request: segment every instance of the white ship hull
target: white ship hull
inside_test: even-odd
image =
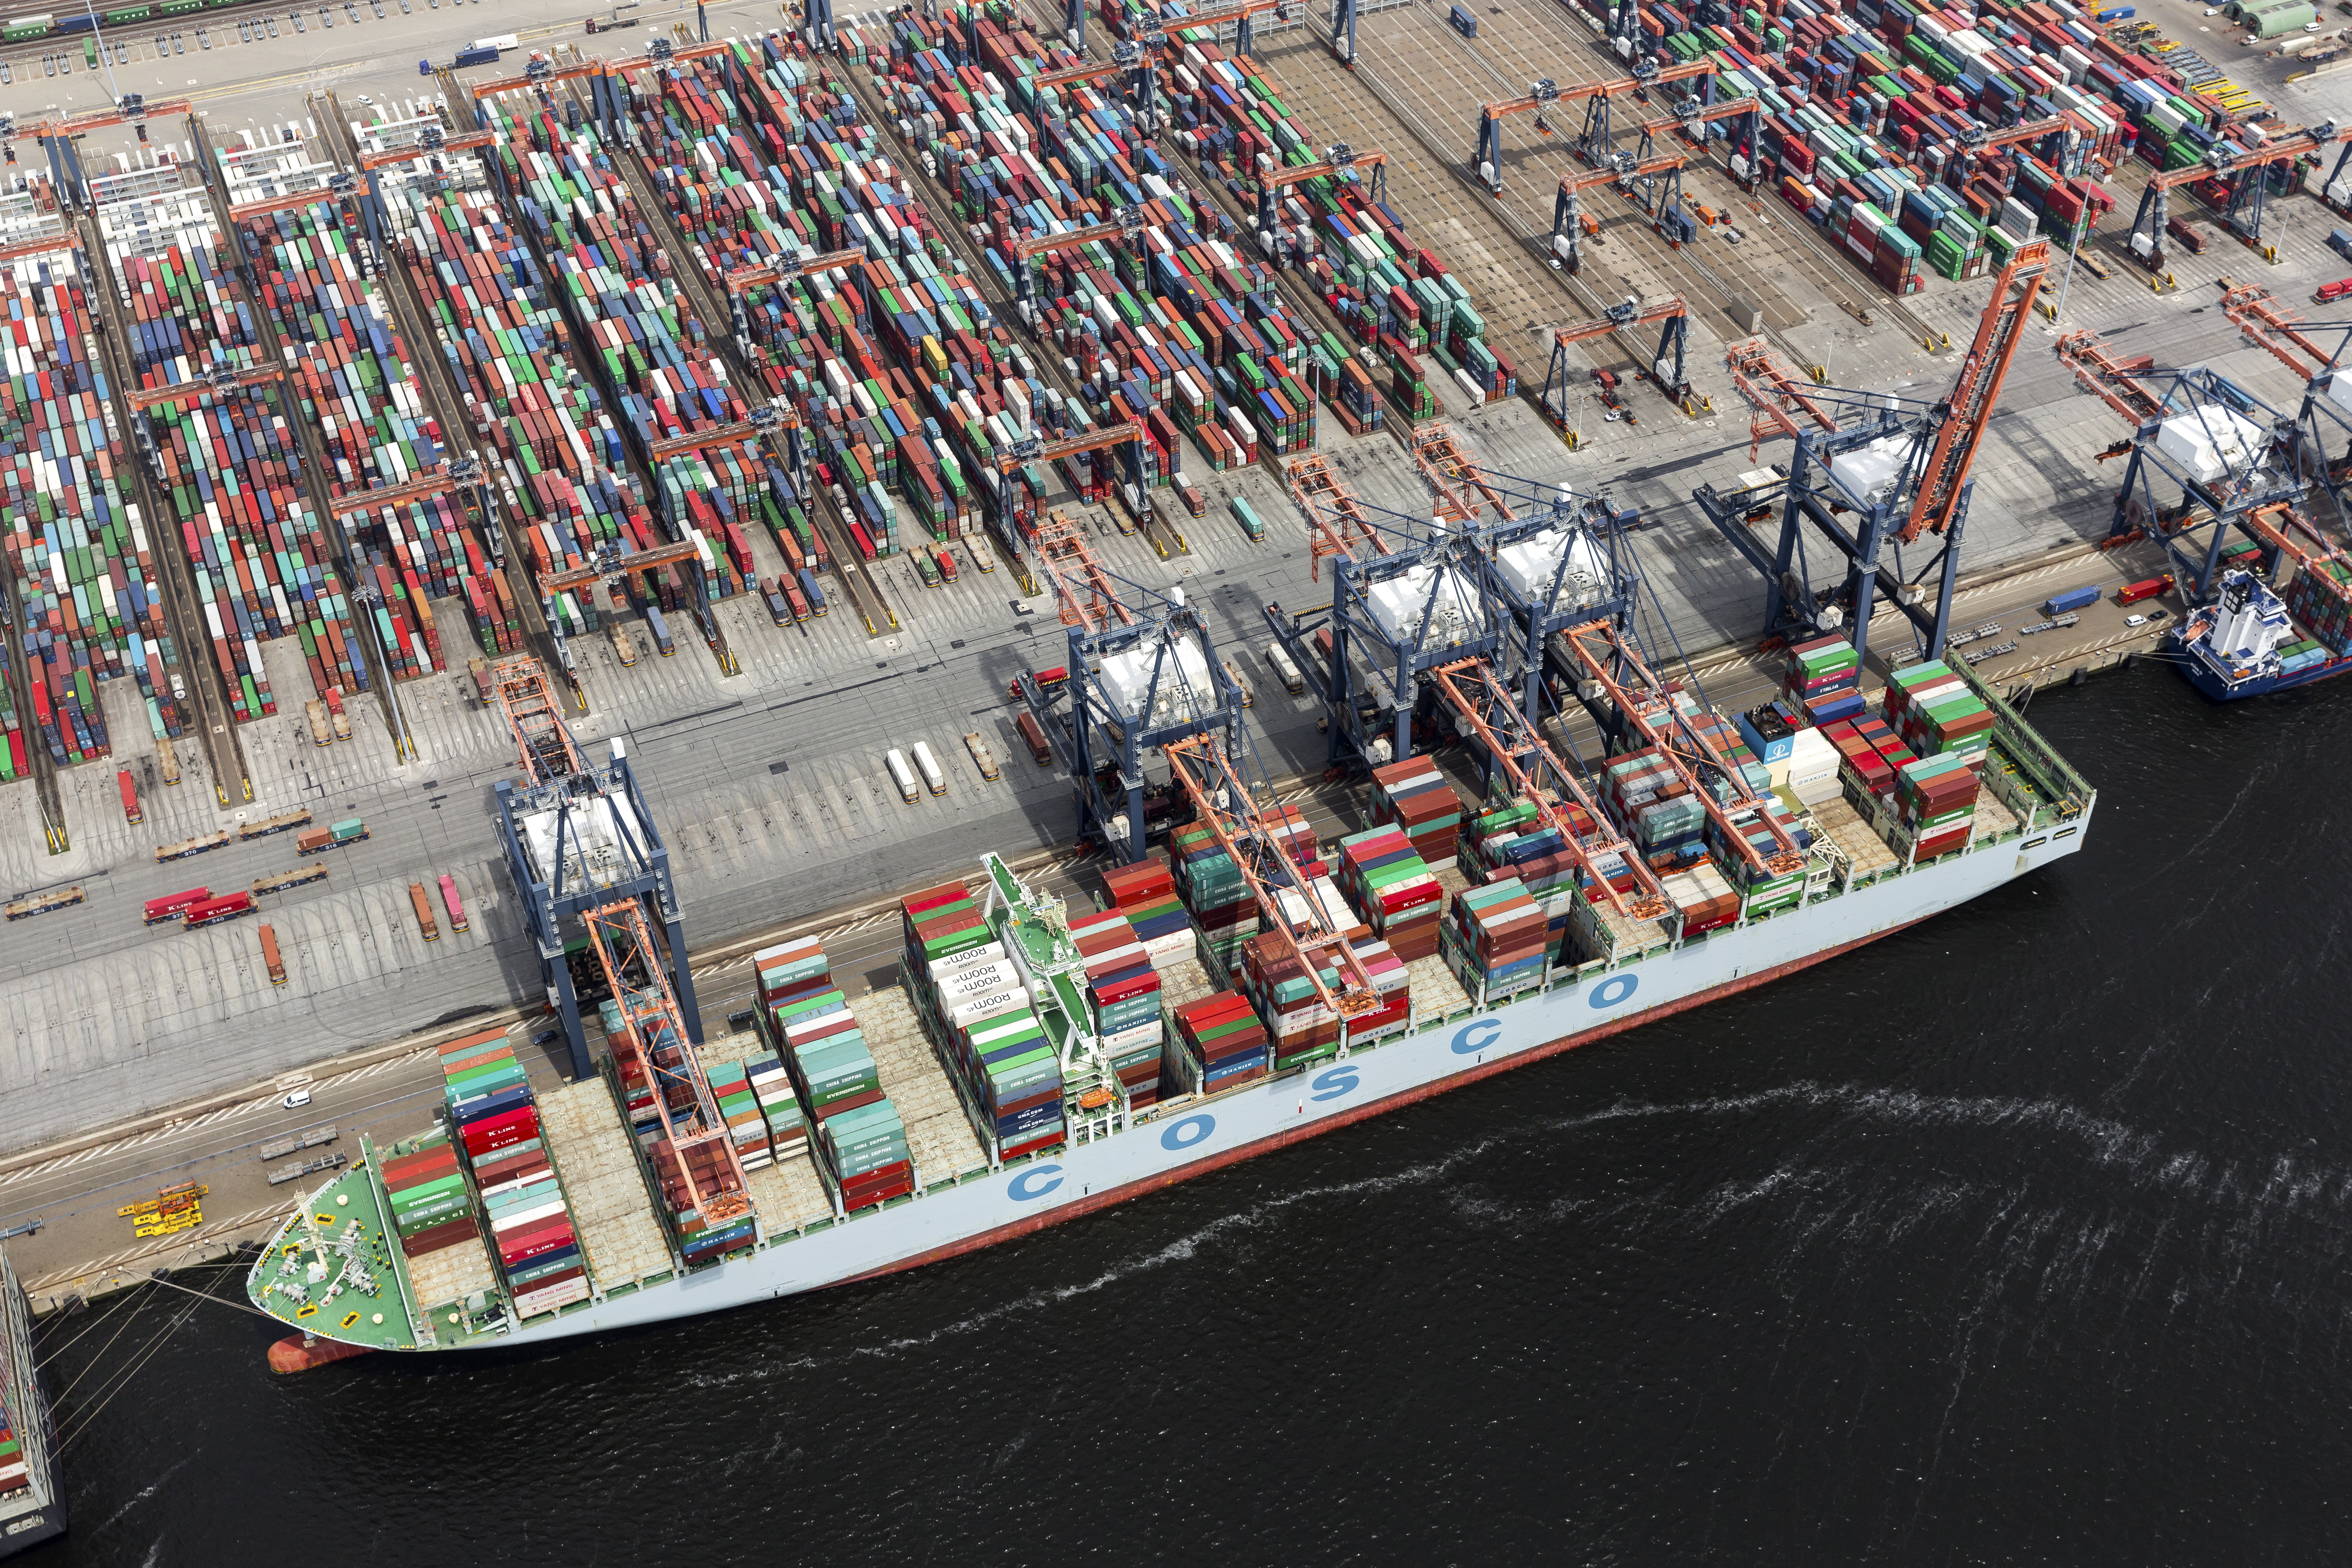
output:
[[[1020,1236],[1780,976],[1965,902],[2080,847],[2088,812],[2054,830],[1960,855],[1749,926],[1724,930],[1685,946],[1286,1077],[1169,1110],[1122,1132],[1009,1166],[805,1235],[782,1235],[747,1257],[573,1310],[464,1348],[509,1347],[629,1328],[740,1306],[918,1266]]]

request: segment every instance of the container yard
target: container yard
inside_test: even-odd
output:
[[[216,892],[268,885],[285,951],[404,928],[368,962],[407,1022],[513,990],[471,942],[424,942],[408,886],[430,866],[460,868],[466,900],[426,912],[516,930],[491,826],[451,784],[513,763],[507,721],[461,666],[525,653],[573,668],[583,742],[625,737],[673,830],[680,891],[713,937],[928,883],[975,832],[1013,847],[1069,841],[1067,760],[1004,682],[1064,660],[1054,583],[1075,534],[1123,597],[1181,584],[1210,617],[1271,772],[1306,783],[1328,762],[1318,693],[1262,612],[1327,602],[1343,501],[1396,545],[1446,522],[1529,518],[1562,483],[1639,510],[1656,614],[1706,669],[1761,630],[1754,577],[1687,499],[1787,453],[1738,454],[1753,411],[1723,358],[1752,328],[1797,375],[1869,388],[1950,383],[1999,263],[2028,235],[2053,243],[2050,303],[2082,214],[2067,317],[2120,328],[2161,313],[2171,345],[2291,405],[2275,358],[2186,314],[2225,268],[2271,265],[2245,245],[2165,254],[2160,294],[2117,263],[2156,167],[2202,143],[2179,103],[2126,93],[2060,47],[2123,73],[2126,63],[2029,9],[1990,47],[2063,60],[2074,79],[2026,93],[2036,60],[1940,72],[1984,51],[1943,18],[1782,16],[1658,34],[1675,82],[1608,94],[1613,147],[1685,158],[1678,183],[1580,187],[1577,267],[1549,267],[1560,180],[1600,171],[1571,148],[1624,59],[1576,10],[1483,17],[1475,38],[1407,10],[1365,14],[1350,75],[1316,28],[1177,31],[1155,72],[1161,133],[1143,148],[1132,91],[1118,74],[1030,81],[1108,55],[1111,28],[1069,50],[1055,18],[1002,8],[853,24],[835,55],[754,37],[608,77],[603,127],[589,77],[469,89],[523,63],[237,115],[196,127],[211,166],[130,153],[67,248],[7,264],[20,296],[80,276],[92,420],[114,479],[76,500],[43,470],[26,482],[61,514],[120,515],[121,534],[11,540],[17,593],[55,622],[48,643],[9,647],[5,707],[35,789],[0,792],[11,893],[131,864],[139,906],[194,880],[152,860],[156,846],[230,833],[202,862]],[[2018,637],[2060,589],[2154,581],[2169,564],[2144,545],[2069,570],[2043,561],[2105,531],[2075,501],[2113,486],[2105,411],[2025,356],[1982,456],[1955,626],[2008,626],[1946,657],[2000,688],[2154,647],[2165,622],[2127,636],[2120,616]],[[121,1015],[71,1025],[99,1074],[120,1074],[131,1032],[200,1035],[156,958],[110,950]],[[298,961],[229,1003],[255,1012],[251,1068],[295,1065],[324,971]],[[143,931],[138,910],[97,897],[12,929],[61,933],[24,952],[5,982],[33,1006],[68,928]],[[416,142],[427,120],[447,139],[484,125],[488,142],[377,165],[386,267],[364,265],[365,213],[330,177]],[[1446,874],[1393,871],[1348,799],[1317,825],[1336,889]],[[366,821],[373,842],[245,843],[244,828],[309,803],[319,824]],[[1478,184],[1478,113],[1549,78],[1563,99],[1496,115],[1502,197]],[[2264,243],[2342,226],[2312,198],[2269,192]],[[100,635],[78,551],[120,566],[115,627]],[[105,731],[101,770],[49,749],[59,713]],[[1374,934],[1412,974],[1428,934],[1417,903]],[[603,574],[552,595],[562,650],[547,637],[535,579],[594,563]],[[1628,294],[1685,314],[1578,336]],[[129,395],[241,370],[256,380],[131,408]],[[638,571],[603,572],[604,543],[684,552]],[[1683,321],[1684,397],[1655,363],[1669,319]],[[206,1068],[178,1056],[145,1094],[193,1093]],[[1722,872],[1675,871],[1704,902],[1746,891]],[[2073,114],[2060,132],[2009,142],[2002,80],[2021,124]],[[1684,93],[1734,114],[1661,126]],[[1915,289],[1881,285],[1880,251],[1914,260]],[[1212,956],[1248,972],[1238,912]],[[131,771],[144,825],[125,821],[115,770]],[[449,485],[347,511],[369,489]],[[2169,210],[2217,228],[2188,181]],[[2320,637],[2285,637],[2281,658],[2309,668]],[[1778,695],[1780,669],[1748,662],[1737,679]],[[2181,613],[2178,588],[2125,607]],[[333,878],[278,888],[295,864]],[[1732,157],[1767,179],[1743,194]]]

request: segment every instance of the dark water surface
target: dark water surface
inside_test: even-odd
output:
[[[40,1564],[958,1563],[2312,1563],[2352,1557],[2347,1347],[2347,942],[2352,845],[2339,801],[2352,750],[2352,689],[2216,709],[2158,669],[2042,696],[2032,717],[2103,793],[2086,850],[2057,868],[1810,973],[1003,1247],[888,1280],[528,1357],[373,1358],[289,1379],[266,1372],[267,1325],[202,1304],[127,1391],[94,1413],[81,1391],[61,1404],[73,1531]],[[160,1292],[107,1355],[118,1360],[171,1310]],[[58,1356],[68,1381],[114,1330],[107,1323]]]

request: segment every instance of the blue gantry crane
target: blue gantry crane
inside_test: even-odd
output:
[[[1918,631],[1927,659],[1942,657],[1972,485],[1970,470],[2050,262],[2048,240],[2038,238],[2020,247],[2000,275],[1950,393],[1933,404],[1849,389],[1816,387],[1797,380],[1758,342],[1737,346],[1727,356],[1736,382],[1754,408],[1753,439],[1785,434],[1796,447],[1786,471],[1754,477],[1735,488],[1703,486],[1693,493],[1703,512],[1766,581],[1765,636],[1829,635],[1849,627],[1858,655],[1867,653],[1871,619],[1882,591]],[[1803,551],[1809,531],[1825,538],[1846,563],[1842,584],[1816,593]],[[1907,574],[1901,549],[1931,535],[1940,547]],[[1768,549],[1755,530],[1777,508],[1781,514],[1778,545]]]
[[[485,673],[486,699],[499,707],[518,747],[521,778],[495,783],[499,836],[551,1007],[560,1016],[574,1077],[593,1071],[571,955],[591,956],[594,946],[587,922],[592,914],[609,919],[615,905],[633,904],[642,912],[645,930],[659,931],[658,948],[648,936],[646,963],[663,963],[689,1040],[702,1041],[680,909],[667,850],[619,738],[613,739],[607,759],[592,763],[578,748],[563,721],[558,693],[538,659],[519,656],[499,660]]]

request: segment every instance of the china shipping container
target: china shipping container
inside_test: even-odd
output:
[[[184,929],[192,930],[223,921],[251,911],[255,906],[250,892],[240,890],[192,904],[184,913]]]

